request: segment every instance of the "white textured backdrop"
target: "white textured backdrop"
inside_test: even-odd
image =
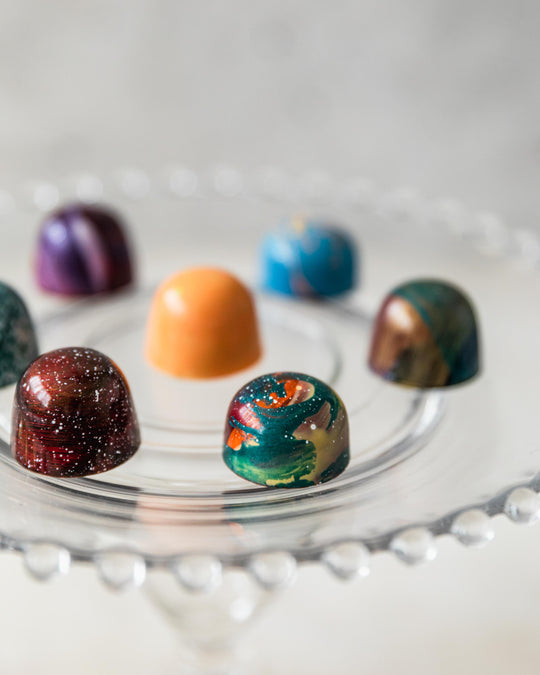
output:
[[[177,159],[199,166],[222,160],[248,167],[271,163],[298,169],[324,168],[339,173],[361,173],[391,187],[410,185],[433,197],[457,196],[475,207],[496,209],[512,222],[534,226],[539,206],[540,107],[539,30],[540,12],[535,0],[452,0],[340,0],[330,3],[317,0],[282,0],[255,2],[248,0],[120,0],[0,0],[0,177],[56,175],[68,169],[101,168],[128,162],[153,167]]]

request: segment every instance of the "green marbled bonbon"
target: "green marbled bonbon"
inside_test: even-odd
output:
[[[0,388],[17,382],[30,363],[38,356],[38,347],[34,328],[30,316],[22,299],[12,288],[4,283],[0,282]]]
[[[312,376],[296,373],[287,372],[264,375],[250,382],[237,393],[230,405],[227,419],[223,457],[228,467],[238,475],[252,482],[268,486],[293,488],[310,486],[327,481],[338,475],[347,467],[349,460],[349,443],[348,420],[344,405],[338,395],[326,384]]]
[[[386,379],[402,384],[420,387],[433,387],[450,386],[464,382],[475,376],[480,369],[478,324],[472,304],[463,292],[449,283],[431,279],[410,281],[392,290],[386,298],[377,316],[369,361],[371,368]]]

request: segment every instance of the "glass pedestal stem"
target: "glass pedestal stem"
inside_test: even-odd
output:
[[[154,604],[159,608],[177,633],[180,643],[178,662],[172,666],[170,672],[185,675],[232,675],[265,673],[264,664],[258,662],[246,647],[246,638],[260,612],[276,594],[261,588],[245,572],[230,570],[225,573],[219,588],[204,593],[185,590],[170,574],[157,572],[150,574],[145,587],[145,591]]]

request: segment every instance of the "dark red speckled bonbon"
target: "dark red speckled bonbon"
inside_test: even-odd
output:
[[[29,366],[18,383],[13,407],[12,452],[17,461],[29,470],[50,476],[63,477],[76,477],[100,473],[114,468],[129,459],[140,446],[139,425],[128,385],[121,371],[106,355],[92,349],[75,347],[58,349],[42,355]]]

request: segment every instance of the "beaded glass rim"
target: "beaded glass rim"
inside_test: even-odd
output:
[[[313,208],[323,208],[339,203],[360,211],[368,211],[400,225],[410,222],[435,223],[486,256],[514,259],[531,270],[540,266],[540,236],[531,230],[509,228],[493,213],[471,211],[456,200],[427,201],[412,189],[383,190],[364,177],[337,179],[324,172],[312,171],[296,177],[279,168],[269,167],[243,172],[232,166],[219,165],[212,169],[199,172],[181,165],[150,173],[137,168],[126,168],[111,172],[107,179],[92,173],[82,173],[57,181],[30,181],[11,189],[0,189],[0,224],[17,211],[46,212],[56,207],[66,196],[91,203],[108,197],[111,191],[129,200],[146,200],[157,191],[177,199],[204,199],[208,194],[227,199],[248,199],[275,201],[284,204],[300,201]],[[449,533],[465,546],[478,547],[489,543],[494,537],[493,516],[504,514],[515,523],[533,524],[540,518],[540,474],[529,470],[529,479],[505,488],[476,504],[470,504],[429,522],[412,523],[370,539],[345,538],[320,546],[265,550],[229,555],[193,553],[161,557],[121,548],[94,550],[72,547],[53,539],[36,540],[0,533],[0,548],[22,554],[26,569],[37,579],[44,581],[69,572],[72,563],[92,563],[105,585],[118,590],[141,586],[149,569],[168,569],[183,587],[191,591],[210,592],[219,586],[223,571],[229,568],[243,568],[264,588],[270,590],[285,587],[294,581],[299,563],[320,562],[337,578],[348,579],[369,574],[369,556],[375,552],[390,551],[402,562],[412,565],[433,560],[437,553],[436,537]]]

